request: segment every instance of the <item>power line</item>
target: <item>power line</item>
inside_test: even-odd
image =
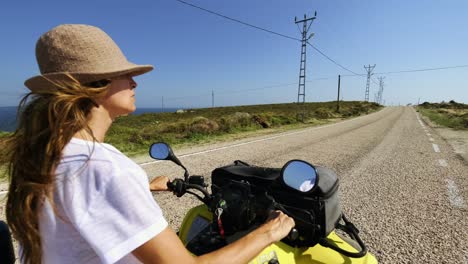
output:
[[[297,81],[293,83],[289,83],[274,85],[265,86],[261,87],[245,89],[235,90],[219,90],[218,89],[217,94],[232,94],[251,91],[263,90],[267,89],[276,88],[294,85],[297,85]],[[178,100],[192,98],[204,97],[209,96],[208,92],[203,94],[195,95],[190,95],[178,97],[165,97],[165,100]],[[333,76],[331,77],[327,77],[315,78],[310,81],[306,81],[309,83],[314,81],[327,80],[334,79],[337,77]]]
[[[174,0],[187,5],[201,10],[215,15],[241,24],[260,30],[273,34],[289,39],[297,41],[303,41],[300,39],[296,38],[279,33],[260,27],[235,19],[221,14],[204,8],[198,6],[184,1],[182,0]],[[308,42],[306,43],[313,47],[313,49],[336,65],[353,74],[358,76],[362,76],[364,74],[358,74],[350,70],[338,63],[334,60],[321,51],[319,49]]]
[[[260,30],[273,34],[286,38],[298,41],[300,41],[302,40],[292,37],[279,33],[260,27],[241,21],[240,20],[229,17],[213,11],[203,8],[187,2],[180,0],[175,0],[186,5],[196,8],[215,15],[241,24]]]
[[[378,74],[393,74],[400,73],[417,72],[429,71],[440,70],[450,69],[459,68],[467,68],[468,66],[468,65],[460,65],[456,66],[449,66],[443,67],[431,68],[415,69],[411,70],[393,71],[389,72],[375,73]]]
[[[300,39],[289,36],[279,33],[260,27],[238,20],[204,8],[195,5],[182,0],[175,0],[181,3],[204,11],[226,19],[248,26],[253,28],[267,32],[273,34],[289,39],[297,41],[301,41]],[[456,68],[464,68],[468,67],[468,65],[460,65],[456,66],[452,66],[433,68],[428,68],[409,70],[396,71],[384,72],[374,73],[377,74],[391,74],[411,72],[415,72],[428,71],[449,69]],[[325,54],[312,44],[308,43],[313,49],[336,65],[345,70],[353,74],[351,75],[340,75],[343,77],[348,76],[346,77],[353,76],[366,76],[366,74],[359,74],[352,71],[343,66]],[[372,81],[375,82],[375,80]]]
[[[293,37],[289,36],[279,33],[248,23],[242,21],[207,9],[187,2],[182,0],[176,0],[178,2],[223,18],[249,27],[292,40],[299,41],[303,40]],[[362,77],[367,75],[365,74],[359,74],[345,67],[336,61],[331,58],[319,49],[310,43],[308,41],[307,44],[320,54],[337,66],[341,68],[346,71],[351,73],[351,75],[341,75],[342,77],[347,76],[355,76]],[[468,65],[460,65],[458,66],[453,66],[434,68],[427,68],[410,70],[394,71],[378,73],[375,74],[392,74],[413,72],[417,72],[439,70],[468,67]],[[297,83],[290,83],[288,84],[283,84],[267,86],[258,88],[254,88],[238,90],[217,91],[223,94],[228,94],[259,90],[294,85]],[[168,99],[175,100],[191,97],[201,97],[206,95],[199,95],[195,96],[174,97]],[[368,76],[368,86],[370,81],[378,85],[380,85],[373,78]],[[331,78],[319,78],[313,80],[325,80]],[[381,93],[379,90],[379,101],[381,98]],[[298,26],[299,32],[300,30]],[[368,94],[366,97],[368,98]],[[213,97],[213,91],[212,94]]]
[[[308,42],[306,43],[312,47],[312,48],[318,52],[323,56],[329,60],[336,65],[347,71],[352,73],[353,75],[358,76],[362,76],[365,74],[358,74],[348,69],[337,62],[322,52],[317,48],[313,45]]]
[[[215,15],[247,26],[260,30],[273,34],[286,38],[297,41],[301,41],[301,39],[289,36],[279,33],[257,26],[244,22],[240,20],[229,17],[221,14],[193,4],[187,2],[182,0],[174,0],[184,4],[196,8]],[[440,70],[456,68],[464,68],[468,67],[468,65],[459,65],[457,66],[452,66],[433,68],[428,68],[409,70],[395,71],[375,73],[376,74],[390,74],[412,72],[429,71],[436,70]],[[308,43],[313,49],[339,67],[353,74],[351,75],[340,75],[343,76],[366,76],[366,74],[359,74],[350,70],[334,60],[324,53],[319,49],[312,44]]]

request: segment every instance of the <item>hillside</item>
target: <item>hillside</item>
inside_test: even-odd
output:
[[[449,102],[433,103],[425,102],[417,106],[417,110],[422,114],[430,119],[431,121],[440,126],[446,127],[459,130],[468,130],[468,105],[466,104],[458,103],[452,100]]]
[[[323,124],[333,120],[353,117],[372,112],[382,108],[378,104],[365,102],[340,102],[340,113],[336,113],[336,102],[322,102],[324,103],[286,104],[276,104],[209,108],[185,110],[178,113],[154,113],[123,117],[116,119],[105,140],[127,154],[134,154],[145,153],[152,142],[165,141],[172,145],[189,144],[223,139],[223,137],[241,133],[278,128],[284,129]],[[302,114],[298,119],[298,112]]]

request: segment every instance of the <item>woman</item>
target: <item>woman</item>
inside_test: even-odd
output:
[[[7,219],[14,235],[21,245],[21,260],[25,263],[176,263],[245,263],[270,244],[286,236],[295,223],[292,219],[281,213],[240,240],[217,251],[198,257],[189,254],[175,233],[168,225],[151,194],[147,176],[141,168],[112,146],[103,142],[107,131],[115,118],[133,112],[135,108],[135,89],[137,85],[133,77],[153,70],[152,65],[138,65],[128,62],[118,47],[108,35],[96,27],[85,25],[60,25],[41,36],[36,45],[36,55],[41,74],[27,80],[25,84],[31,91],[20,103],[21,112],[17,129],[4,148],[9,164],[10,185],[7,204]],[[151,190],[167,190],[167,177],[159,177],[151,183]]]

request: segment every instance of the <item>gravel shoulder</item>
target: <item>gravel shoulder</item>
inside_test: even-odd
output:
[[[438,133],[440,137],[444,139],[453,149],[453,150],[459,157],[461,159],[468,164],[468,130],[457,130],[440,126],[430,121],[430,119],[422,115],[420,115],[424,122]]]

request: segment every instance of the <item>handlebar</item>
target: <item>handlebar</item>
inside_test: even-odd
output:
[[[194,195],[200,200],[205,203],[211,198],[211,194],[204,188],[206,187],[202,180],[198,178],[193,182],[197,182],[195,183],[190,183],[190,177],[188,182],[182,179],[176,179],[172,181],[167,183],[167,185],[168,189],[174,193],[177,197],[181,197],[182,196],[186,193],[190,193]],[[204,196],[203,198],[195,193],[189,191],[187,190],[193,189],[201,192]],[[202,176],[197,176],[197,177],[201,177]]]

